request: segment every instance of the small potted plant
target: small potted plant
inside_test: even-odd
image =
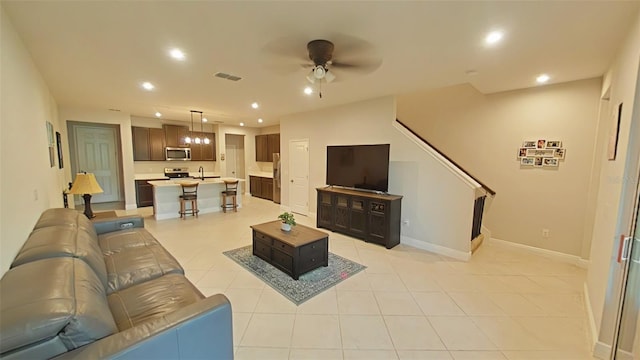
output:
[[[295,226],[296,222],[293,213],[285,212],[278,216],[278,220],[279,219],[282,221],[281,228],[283,231],[289,231],[291,230],[291,226]]]

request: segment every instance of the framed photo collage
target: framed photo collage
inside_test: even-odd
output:
[[[565,159],[566,150],[562,145],[562,141],[558,140],[550,140],[540,139],[538,140],[530,140],[524,141],[518,151],[518,158],[521,166],[544,167],[558,167],[560,161]]]

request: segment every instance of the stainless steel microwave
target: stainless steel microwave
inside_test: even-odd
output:
[[[165,148],[166,160],[169,161],[187,161],[191,160],[191,149],[189,148],[183,148],[167,147]]]

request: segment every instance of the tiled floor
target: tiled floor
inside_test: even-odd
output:
[[[244,197],[244,207],[236,213],[202,214],[198,219],[154,221],[152,217],[146,217],[146,226],[183,265],[188,276],[205,295],[224,293],[232,302],[236,359],[559,359],[590,359],[587,335],[587,323],[582,292],[585,270],[574,266],[520,251],[484,244],[469,262],[461,262],[403,245],[389,249],[330,232],[330,251],[368,266],[365,270],[297,307],[292,303],[222,254],[223,251],[251,244],[250,225],[272,220],[280,213],[279,206],[265,200]],[[298,223],[313,226],[313,219],[297,216]]]

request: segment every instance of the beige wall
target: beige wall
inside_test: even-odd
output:
[[[594,324],[602,342],[610,344],[613,331],[612,317],[616,314],[609,313],[604,317],[605,301],[610,303],[616,299],[616,290],[619,286],[619,269],[614,260],[618,247],[618,234],[628,234],[631,226],[632,210],[635,188],[638,178],[640,151],[640,86],[638,80],[640,61],[640,13],[635,24],[628,35],[605,79],[604,84],[610,84],[610,88],[604,87],[603,92],[609,89],[610,100],[602,105],[605,109],[601,120],[602,146],[606,149],[611,121],[618,104],[623,103],[623,111],[621,120],[617,160],[608,162],[605,151],[598,158],[601,168],[591,250],[591,262],[587,278],[588,297],[593,313]],[[616,310],[607,305],[607,310]]]
[[[4,274],[18,251],[28,236],[41,212],[49,207],[62,207],[62,192],[65,186],[65,172],[69,172],[68,161],[63,169],[58,169],[56,156],[56,167],[49,167],[48,138],[46,131],[46,121],[51,122],[55,131],[61,132],[63,145],[68,142],[63,130],[64,125],[58,120],[57,106],[55,101],[1,5],[0,6],[0,65],[2,75],[0,79],[0,153],[2,157],[0,163],[0,272]]]
[[[398,118],[498,193],[484,218],[484,226],[490,229],[494,238],[578,256],[582,255],[584,227],[596,129],[601,79],[592,79],[483,96],[470,85],[461,85],[397,96],[397,110]],[[553,139],[561,140],[566,149],[566,158],[558,168],[543,168],[521,167],[516,156],[522,140]],[[550,238],[542,238],[542,228],[550,229]]]
[[[402,220],[409,220],[409,225],[403,225],[401,230],[402,242],[461,258],[469,254],[474,195],[474,190],[440,162],[422,149],[394,127],[395,115],[395,98],[384,97],[317,111],[286,116],[281,119],[282,204],[289,207],[289,144],[291,140],[309,139],[309,213],[315,213],[317,200],[315,188],[326,185],[326,145],[373,144],[390,143],[389,193],[405,196],[402,202]]]

